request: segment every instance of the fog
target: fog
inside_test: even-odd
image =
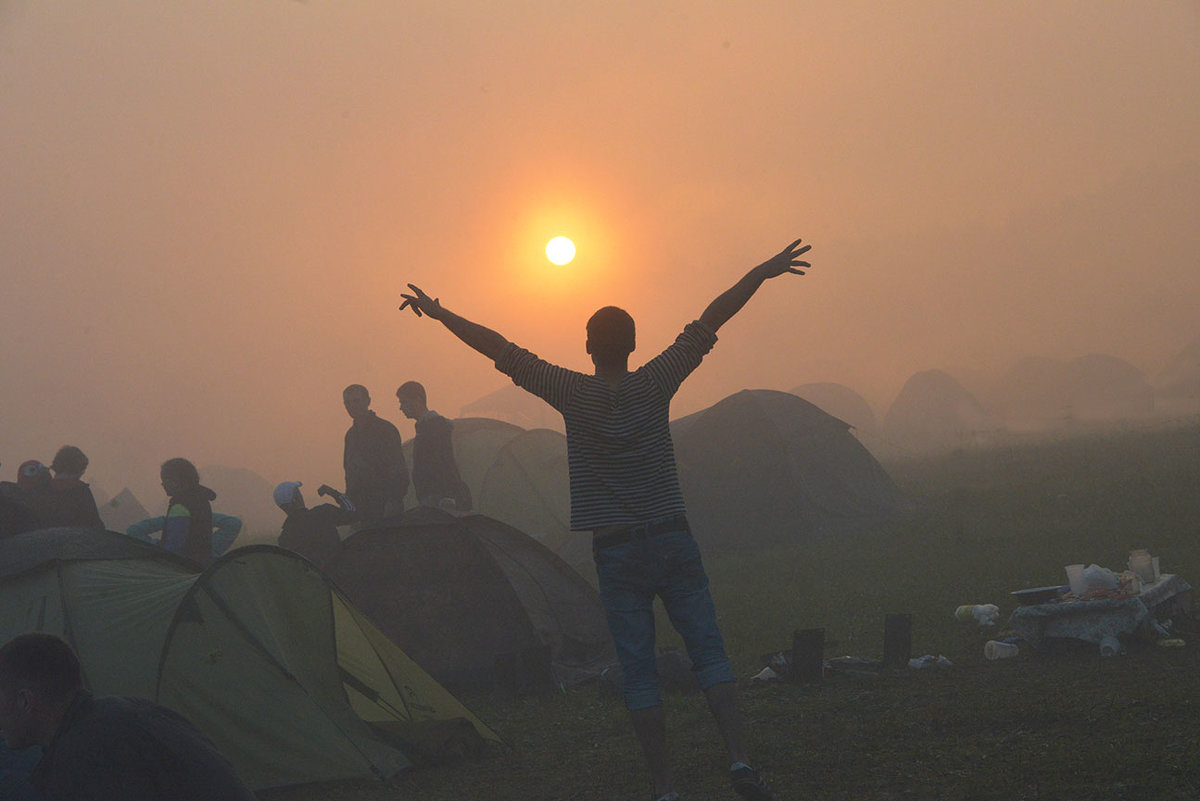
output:
[[[1200,333],[1200,7],[1192,0],[1152,3],[1046,0],[999,3],[771,0],[758,2],[309,2],[205,0],[45,3],[0,1],[0,372],[0,478],[11,480],[19,463],[76,443],[92,458],[86,478],[110,495],[129,485],[150,510],[161,502],[156,467],[170,456],[254,470],[268,479],[341,484],[342,387],[368,385],[377,410],[411,435],[392,394],[405,379],[425,382],[432,407],[449,415],[508,381],[434,322],[397,311],[408,281],[544,357],[584,370],[583,321],[599,305],[621,304],[638,319],[638,363],[658,351],[721,290],[799,235],[812,243],[810,275],[773,280],[723,329],[716,349],[678,395],[672,413],[683,416],[744,387],[786,389],[808,382],[839,381],[861,393],[881,415],[913,372],[935,368],[997,374],[1024,356],[1115,355],[1153,376]],[[541,248],[558,233],[574,238],[579,256],[566,268],[550,265]]]

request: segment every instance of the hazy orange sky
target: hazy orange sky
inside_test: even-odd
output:
[[[772,282],[721,333],[721,343],[676,399],[677,417],[746,387],[785,389],[810,381],[842,381],[883,412],[912,372],[935,368],[999,372],[1024,354],[1069,358],[1096,351],[1121,356],[1152,375],[1200,332],[1200,6],[1193,0],[1129,3],[1124,0],[672,2],[193,0],[60,3],[0,1],[0,336],[0,477],[12,480],[18,463],[76,443],[93,459],[88,477],[110,494],[129,484],[150,507],[160,503],[156,467],[169,456],[254,469],[269,479],[341,484],[342,386],[366,383],[381,414],[401,424],[392,392],[405,379],[426,382],[433,406],[448,415],[507,381],[437,325],[396,311],[407,281],[546,357],[584,370],[583,321],[598,306],[616,302],[639,320],[639,364],[747,269],[799,235],[813,243],[811,275]],[[565,269],[549,265],[541,249],[556,234],[574,237],[580,255]]]

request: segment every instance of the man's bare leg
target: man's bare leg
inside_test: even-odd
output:
[[[630,711],[635,732],[641,746],[651,774],[655,799],[673,790],[673,779],[667,747],[664,715],[662,705]]]
[[[746,762],[746,756],[742,718],[736,686],[732,681],[713,685],[704,692],[723,741],[729,753],[731,763]]]

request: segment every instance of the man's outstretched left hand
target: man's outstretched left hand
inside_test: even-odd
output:
[[[403,302],[399,309],[411,308],[414,313],[419,317],[426,315],[435,320],[441,319],[443,310],[438,299],[430,297],[414,284],[407,284],[414,294],[402,294]]]

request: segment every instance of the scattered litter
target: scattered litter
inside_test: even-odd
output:
[[[1160,639],[1156,641],[1156,645],[1163,647],[1182,647],[1186,645],[1186,643],[1183,639],[1177,638],[1169,638],[1165,639]]]
[[[882,662],[876,660],[846,655],[825,660],[822,665],[824,677],[839,676],[856,679],[877,679],[882,668]],[[765,682],[789,679],[791,671],[788,655],[785,651],[762,656],[768,662],[767,666],[751,677],[751,681]],[[927,657],[941,665],[951,664],[945,657],[932,657]],[[938,658],[944,661],[937,662]]]
[[[1000,615],[999,606],[992,604],[968,604],[957,607],[955,614],[956,620],[965,621],[976,620],[980,626],[991,626],[996,624]]]
[[[769,681],[779,679],[779,674],[775,672],[770,666],[764,668],[757,674],[751,677],[751,681]]]
[[[791,671],[789,653],[785,651],[778,651],[767,654],[763,654],[760,658],[765,667],[752,677],[751,680],[763,682],[787,679]]]
[[[1083,572],[1084,585],[1088,591],[1097,590],[1115,590],[1118,586],[1118,576],[1110,569],[1101,567],[1095,564],[1091,564]]]
[[[949,667],[953,664],[948,658],[943,655],[935,655],[928,654],[921,657],[910,659],[908,663],[910,668],[921,669],[935,667]]]
[[[989,660],[995,660],[1009,658],[1017,656],[1019,652],[1019,648],[1015,643],[990,640],[985,644],[984,651],[985,658]]]

